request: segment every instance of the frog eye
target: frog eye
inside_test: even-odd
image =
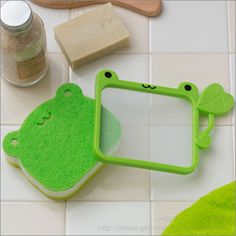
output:
[[[190,84],[186,84],[184,87],[185,90],[187,91],[191,91],[192,90],[192,86]]]
[[[19,144],[19,140],[16,138],[12,138],[10,141],[11,145],[13,146],[17,146]]]
[[[97,78],[103,80],[111,79],[112,80],[117,80],[119,79],[117,74],[113,71],[108,69],[104,69],[100,71],[99,72],[96,77]]]
[[[6,153],[10,156],[16,158],[18,157],[18,152],[19,148],[21,145],[20,138],[19,140],[19,135],[18,131],[14,131],[9,133],[4,137],[3,142],[3,148]],[[12,158],[11,159],[12,161]]]
[[[6,139],[8,144],[11,145],[12,148],[16,148],[19,144],[20,142],[18,138],[18,133],[19,132],[15,131],[10,133],[5,137]]]
[[[193,92],[197,91],[197,87],[193,84],[189,82],[184,82],[179,85],[179,89],[181,89],[181,90],[186,92],[187,93],[195,93]]]
[[[107,70],[104,74],[106,78],[111,78],[112,77],[112,73],[108,71]]]
[[[69,89],[65,89],[64,92],[64,96],[66,96],[67,97],[72,95],[72,91]]]
[[[186,96],[193,99],[194,101],[198,101],[197,100],[199,96],[198,88],[193,83],[189,82],[184,82],[180,84],[178,88],[182,95]]]
[[[56,96],[60,99],[61,98],[65,99],[63,98],[68,98],[74,96],[83,96],[83,94],[81,88],[77,85],[72,83],[68,83],[63,85],[57,90]]]

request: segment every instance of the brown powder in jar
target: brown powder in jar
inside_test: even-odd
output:
[[[46,53],[46,37],[44,29],[43,23],[40,18],[37,14],[33,13],[33,18],[31,24],[25,29],[19,32],[6,29],[1,25],[1,73],[4,78],[11,83],[21,86],[25,86],[33,84],[39,80],[45,74],[47,70]]]
[[[14,52],[22,51],[22,49],[26,49],[31,46],[32,42],[39,40],[41,34],[42,28],[40,22],[36,20],[34,18],[31,24],[30,28],[22,32],[12,32],[6,29],[2,26],[1,27],[1,46],[2,50],[6,50],[8,52]]]

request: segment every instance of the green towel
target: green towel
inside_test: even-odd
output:
[[[162,236],[195,236],[199,235],[206,236],[210,235],[213,236],[236,236],[236,220],[235,215],[236,207],[235,203],[236,193],[236,188],[235,187],[236,183],[235,181],[211,192],[200,199],[194,204],[189,208],[185,210],[175,217],[173,221],[165,230],[162,234]]]

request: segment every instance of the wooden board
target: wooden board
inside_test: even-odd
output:
[[[77,8],[90,5],[99,4],[110,2],[115,5],[126,8],[133,11],[146,16],[156,16],[161,12],[162,6],[161,0],[30,0],[33,2],[44,7],[51,8],[63,9],[70,8]]]

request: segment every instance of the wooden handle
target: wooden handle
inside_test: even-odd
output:
[[[122,0],[113,0],[112,3],[112,4],[120,6],[128,9],[143,15],[148,16],[156,16],[160,14],[162,7],[161,0]]]
[[[30,0],[33,2],[38,5],[49,8],[64,9],[73,8],[77,8],[90,5],[99,4],[110,2],[115,5],[126,8],[133,11],[146,16],[157,16],[161,11],[162,7],[161,0]]]

